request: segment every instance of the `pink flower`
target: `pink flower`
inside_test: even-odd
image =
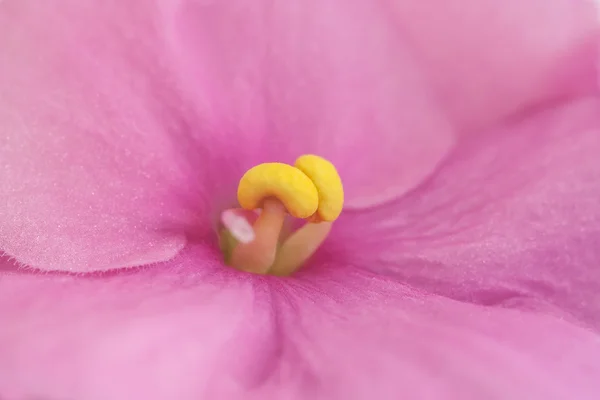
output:
[[[597,399],[600,395],[600,103],[597,84],[597,15],[594,3],[582,0],[466,0],[455,2],[438,0],[178,1],[5,0],[0,2],[0,248],[5,254],[0,267],[0,399],[151,400],[174,399]],[[288,161],[310,152],[331,159],[345,182],[346,208],[314,258],[291,278],[253,275],[224,266],[214,227],[222,210],[235,205],[237,183],[243,172],[259,162]]]

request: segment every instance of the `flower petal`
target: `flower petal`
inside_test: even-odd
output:
[[[411,188],[427,176],[453,145],[454,135],[443,109],[439,107],[417,61],[404,40],[402,29],[381,2],[366,0],[355,1],[285,2],[235,0],[194,2],[190,1],[169,2],[164,12],[172,17],[168,31],[169,45],[180,69],[179,77],[199,104],[206,104],[206,118],[217,119],[225,130],[236,132],[236,140],[249,167],[258,162],[273,161],[293,162],[300,154],[315,153],[331,160],[342,173],[348,208],[366,206],[393,198]]]
[[[350,213],[338,221],[339,230],[332,233],[331,250],[352,260],[361,260],[375,271],[388,274],[429,292],[479,304],[538,309],[555,312],[566,318],[575,318],[600,330],[600,201],[600,100],[593,98],[554,106],[525,117],[463,144],[431,180],[400,201],[364,214]]]
[[[202,186],[206,172],[192,161],[205,156],[203,148],[187,142],[188,121],[183,103],[173,96],[168,75],[163,70],[156,29],[152,27],[150,10],[140,6],[133,14],[131,7],[98,6],[96,2],[67,1],[58,5],[33,1],[6,1],[0,4],[0,149],[0,200],[0,248],[21,262],[40,268],[75,270],[82,268],[93,270],[149,263],[170,258],[185,244],[184,232],[178,224],[206,211],[203,195],[193,192]],[[193,215],[182,203],[188,199],[195,202]],[[186,185],[192,186],[184,196],[178,191]]]
[[[390,0],[394,15],[419,57],[423,69],[428,75],[445,108],[460,127],[474,129],[543,102],[596,91],[598,87],[598,35],[599,21],[598,2],[591,0],[503,0],[463,0],[459,2],[442,0]]]
[[[136,6],[113,0],[104,2],[65,0],[58,6],[26,0],[2,2],[0,9],[0,45],[3,49],[0,76],[0,151],[1,167],[0,248],[20,262],[42,269],[101,270],[145,264],[170,258],[185,244],[186,233],[211,230],[211,214],[234,200],[236,183],[243,171],[258,162],[281,160],[291,162],[302,153],[315,152],[333,159],[344,175],[350,205],[363,205],[390,198],[419,182],[445,154],[454,141],[447,120],[431,99],[415,64],[399,40],[399,32],[383,12],[365,1],[351,7],[342,2],[298,11],[285,2],[273,9],[268,2],[166,2]],[[357,164],[355,153],[346,149],[352,142],[361,149],[362,159]],[[407,104],[399,113],[397,104]]]
[[[411,398],[457,400],[490,398],[509,399],[596,399],[600,388],[600,343],[598,335],[559,319],[535,313],[471,305],[420,293],[403,285],[348,266],[335,265],[306,272],[292,279],[258,277],[223,268],[215,257],[199,246],[190,248],[173,261],[153,268],[92,277],[26,273],[4,270],[0,276],[0,397],[5,398],[74,398],[83,400],[180,399],[216,398],[221,399],[317,399]]]

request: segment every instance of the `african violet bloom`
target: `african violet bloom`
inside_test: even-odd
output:
[[[4,254],[0,270],[0,399],[151,400],[174,399],[596,399],[600,398],[600,105],[597,82],[597,19],[594,3],[582,0],[434,0],[180,1],[3,0],[0,4],[0,246]],[[312,258],[288,277],[247,273],[225,265],[219,245],[222,224],[237,206],[237,184],[247,170],[264,162],[290,163],[308,153],[332,161],[343,181],[345,208]],[[233,211],[235,218],[261,218]]]

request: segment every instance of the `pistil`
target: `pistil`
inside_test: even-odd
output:
[[[239,269],[260,274],[266,274],[275,261],[280,235],[286,215],[286,210],[282,203],[275,199],[268,199],[264,201],[263,210],[253,226],[255,239],[247,243],[240,243],[233,249],[230,261],[231,265]]]

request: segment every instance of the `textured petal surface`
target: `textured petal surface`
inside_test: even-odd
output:
[[[347,213],[337,226],[331,242],[341,257],[369,262],[372,270],[391,275],[423,290],[472,303],[543,310],[558,313],[564,318],[581,320],[593,328],[600,329],[600,205],[600,102],[597,97],[549,107],[533,116],[511,122],[461,146],[429,181],[401,200],[365,213]],[[351,253],[361,243],[360,253]],[[351,226],[362,226],[360,230],[351,230]]]
[[[3,271],[0,278],[0,395],[4,400],[21,398],[98,400],[163,399],[316,399],[347,400],[372,398],[394,400],[400,397],[435,400],[526,399],[596,399],[600,386],[600,342],[597,335],[565,321],[526,311],[510,310],[463,303],[412,290],[403,284],[371,275],[368,271],[334,265],[306,272],[293,279],[263,278],[224,270],[202,246],[187,249],[173,261],[153,268],[91,278],[47,274],[33,275]]]
[[[92,2],[63,1],[61,5],[31,1],[3,1],[0,5],[0,178],[2,185],[0,192],[0,248],[29,266],[72,270],[81,267],[92,270],[158,261],[173,256],[185,243],[183,232],[176,224],[183,216],[182,208],[176,204],[184,199],[177,190],[190,181],[197,181],[196,190],[204,184],[204,172],[183,156],[177,144],[188,136],[183,104],[173,95],[158,52],[156,32],[144,7],[128,16],[114,7],[92,6]],[[189,189],[198,214],[208,211],[194,191]],[[198,158],[204,158],[202,148],[196,148]]]
[[[452,145],[456,128],[488,122],[545,98],[577,92],[593,70],[587,43],[593,28],[591,3],[553,0],[552,12],[537,14],[535,30],[527,19],[542,6],[538,1],[521,6],[474,2],[473,16],[442,8],[429,19],[420,17],[426,10],[416,2],[334,1],[272,4],[266,1],[162,1],[135,6],[115,1],[102,2],[62,0],[59,6],[30,0],[0,2],[0,177],[3,183],[0,193],[0,248],[22,263],[39,268],[100,270],[169,259],[185,244],[186,236],[201,234],[209,228],[212,216],[234,199],[235,183],[245,168],[259,161],[291,161],[302,152],[316,152],[334,160],[344,178],[350,208],[374,204],[401,194],[427,176]],[[481,59],[485,49],[503,44],[506,23],[512,26],[507,37],[511,51]],[[450,47],[438,45],[451,32],[456,32]],[[471,122],[466,116],[473,114],[482,118]],[[433,16],[450,16],[443,22]],[[452,55],[438,54],[442,47]],[[462,109],[447,108],[462,103]]]

